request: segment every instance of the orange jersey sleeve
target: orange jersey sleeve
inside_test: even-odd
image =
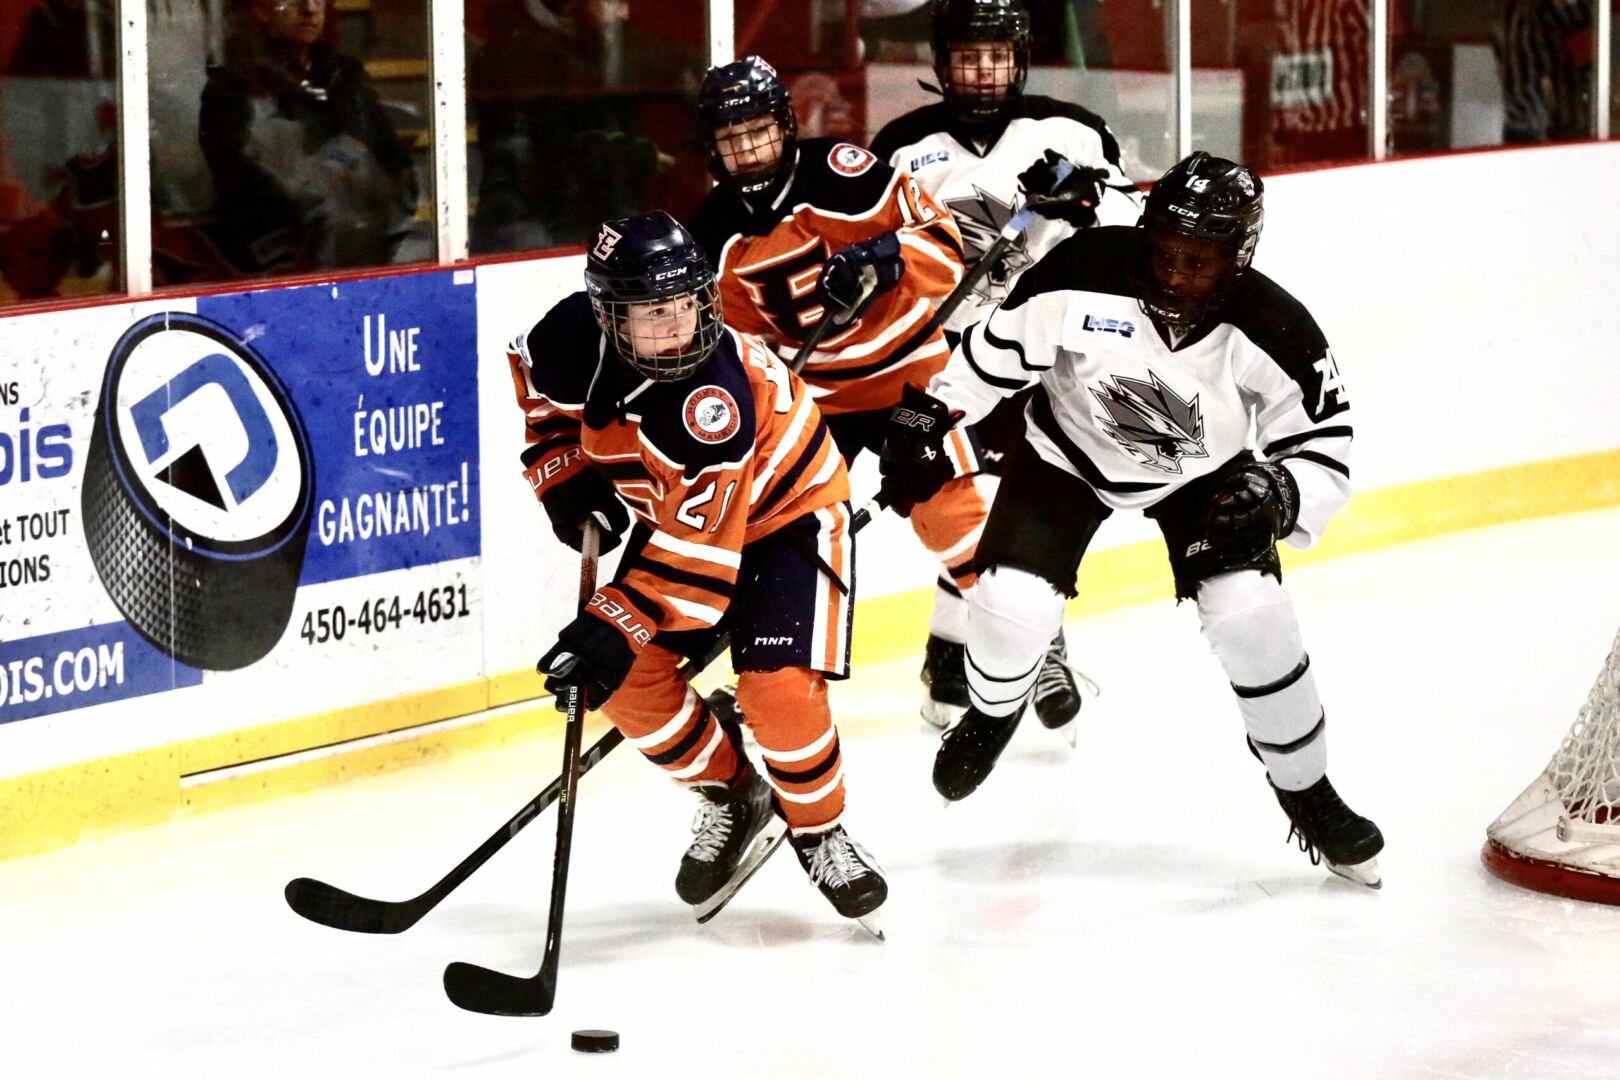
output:
[[[824,262],[835,251],[892,230],[899,239],[905,270],[897,284],[874,301],[853,323],[830,334],[806,363],[803,374],[823,411],[830,414],[886,408],[898,401],[903,385],[924,386],[949,358],[942,332],[930,323],[935,308],[959,282],[964,272],[961,238],[953,218],[910,174],[896,171],[853,144],[813,139],[801,141],[795,176],[784,196],[780,218],[762,230],[759,217],[724,213],[728,191],[710,195],[720,207],[704,216],[713,233],[728,233],[728,238],[710,242],[717,249],[723,302],[728,324],[771,340],[783,357],[792,357],[824,313],[817,287]]]

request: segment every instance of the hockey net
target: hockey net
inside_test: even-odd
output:
[[[1489,827],[1482,858],[1488,870],[1505,880],[1530,889],[1583,900],[1620,905],[1620,638],[1618,634],[1597,680],[1565,740],[1544,771]]]

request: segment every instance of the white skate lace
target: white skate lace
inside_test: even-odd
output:
[[[834,887],[844,885],[871,872],[867,862],[872,858],[862,848],[842,832],[828,833],[812,855],[808,874],[810,882],[814,887],[825,883]]]
[[[711,802],[706,799],[699,808],[693,822],[691,831],[698,836],[688,849],[687,856],[697,861],[712,862],[717,858],[728,839],[733,826],[734,805]]]
[[[1086,687],[1093,697],[1100,696],[1100,686],[1068,660],[1065,646],[1061,638],[1054,641],[1049,647],[1033,688],[1033,700],[1042,700],[1054,693],[1070,688],[1070,677],[1078,678]]]

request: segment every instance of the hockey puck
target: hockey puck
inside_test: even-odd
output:
[[[108,362],[85,468],[82,507],[88,553],[111,599],[133,628],[164,653],[187,665],[208,670],[234,670],[257,662],[277,644],[289,622],[301,571],[313,501],[314,465],[308,434],[285,385],[256,351],[230,329],[191,313],[165,312],[141,319],[121,336]]]
[[[571,1039],[572,1050],[588,1053],[602,1053],[615,1051],[619,1048],[620,1040],[619,1034],[615,1031],[599,1029],[583,1029],[572,1032]]]

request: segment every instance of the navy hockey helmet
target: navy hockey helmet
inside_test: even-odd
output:
[[[699,138],[707,153],[710,172],[720,183],[748,196],[756,195],[776,187],[792,167],[797,135],[797,125],[789,91],[773,67],[758,56],[749,57],[709,69],[700,85],[696,107],[699,124]],[[758,130],[728,138],[724,147],[716,137],[720,130],[741,124]],[[749,124],[763,117],[774,119],[776,127]]]
[[[1250,265],[1263,224],[1263,184],[1259,176],[1246,166],[1199,151],[1178,162],[1153,185],[1139,223],[1148,240],[1143,266],[1138,269],[1138,298],[1144,312],[1169,326],[1191,328],[1215,311],[1229,294],[1239,275]]]
[[[1022,0],[938,0],[930,14],[934,69],[946,102],[963,122],[982,123],[996,119],[1023,91],[1030,65],[1031,21]],[[953,47],[980,44],[1009,44],[1010,56],[1006,62],[985,63],[988,58],[972,60],[959,48],[954,58]]]
[[[724,330],[716,276],[704,252],[686,228],[662,210],[603,223],[588,248],[584,278],[598,324],[613,343],[621,359],[640,374],[655,381],[678,381],[693,374],[712,354]]]

